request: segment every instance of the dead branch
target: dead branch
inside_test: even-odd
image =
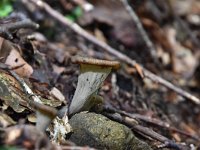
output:
[[[194,139],[195,140],[199,141],[200,140],[199,137],[198,137],[194,135],[190,135],[192,134],[183,131],[174,127],[171,127],[169,123],[163,122],[163,121],[159,119],[153,118],[138,114],[134,114],[125,112],[126,111],[119,110],[115,108],[110,106],[107,106],[103,108],[105,112],[119,113],[121,115],[129,117],[133,119],[139,120],[156,126],[166,129],[173,132],[176,132],[183,135]]]
[[[0,30],[0,36],[1,36],[7,39],[13,39],[13,37],[12,32],[13,32],[22,28],[26,28],[35,29],[39,27],[40,26],[29,19],[22,15],[18,13],[13,16],[12,14],[10,17],[9,17],[2,20],[0,21],[3,22],[7,22],[5,23],[1,23]]]
[[[158,141],[162,143],[163,143],[166,148],[172,148],[178,150],[185,150],[187,149],[186,146],[179,144],[178,144],[164,136],[159,134],[159,133],[156,132],[149,128],[142,126],[138,124],[135,124],[132,120],[132,118],[126,117],[124,117],[117,113],[113,114],[109,113],[104,113],[104,115],[111,119],[127,125],[128,126],[136,132],[137,132],[142,135],[149,137]]]
[[[148,35],[142,25],[142,24],[139,19],[137,15],[130,5],[129,4],[127,0],[121,0],[124,6],[131,17],[136,24],[136,26],[138,29],[141,35],[147,46],[150,51],[150,53],[155,62],[158,63],[158,59],[157,57],[156,50],[153,44],[149,38]]]
[[[121,53],[117,50],[111,47],[105,43],[99,40],[87,32],[83,29],[77,24],[73,22],[72,22],[61,14],[53,9],[46,3],[40,0],[34,1],[36,0],[23,0],[21,1],[26,5],[31,2],[35,5],[39,7],[37,8],[43,9],[51,16],[58,21],[71,29],[76,33],[83,37],[94,44],[111,54],[113,55],[122,61],[123,61],[130,65],[134,66],[138,65],[136,61],[125,55]],[[195,103],[195,104],[200,105],[200,99],[194,96],[188,92],[183,90],[180,88],[174,85],[168,81],[154,74],[140,65],[142,69],[145,76],[155,82],[159,83],[168,88],[174,91],[180,95],[190,100]]]

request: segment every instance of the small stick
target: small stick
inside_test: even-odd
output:
[[[33,102],[37,102],[41,104],[42,104],[42,102],[38,96],[33,93],[29,86],[25,83],[23,79],[18,76],[14,71],[10,70],[8,70],[11,75],[18,81],[23,89],[26,93],[26,94],[30,95],[30,99],[31,98],[35,101]],[[29,102],[28,102],[29,104],[31,103]]]
[[[31,28],[35,29],[39,27],[40,26],[29,19],[27,18],[23,15],[19,14],[15,14],[13,17],[11,14],[11,16],[5,19],[1,20],[1,22],[6,22],[4,23],[0,23],[1,24],[0,29],[0,36],[1,36],[7,39],[13,39],[12,32],[16,30],[18,30],[22,28],[28,28],[32,29]],[[17,18],[17,22],[16,20]]]
[[[138,124],[133,123],[131,118],[127,117],[124,117],[117,113],[117,114],[104,113],[104,115],[111,119],[112,119],[121,123],[124,123],[125,124],[135,131],[143,135],[145,135],[154,139],[166,145],[164,146],[168,148],[173,148],[177,150],[181,150],[186,149],[186,146],[178,144],[164,136],[159,134],[159,133],[156,132],[149,128],[142,126]]]
[[[99,40],[87,32],[83,29],[77,24],[73,22],[72,22],[61,14],[53,9],[46,3],[40,0],[37,1],[33,0],[24,0],[22,1],[26,6],[26,4],[31,2],[35,5],[39,7],[40,9],[44,9],[48,14],[61,23],[70,28],[75,32],[86,39],[109,53],[113,55],[122,61],[126,62],[128,64],[134,66],[139,64],[134,60],[127,56],[121,53],[117,50],[111,47],[105,43]],[[187,92],[178,87],[174,85],[168,81],[156,75],[144,68],[140,65],[142,69],[145,76],[146,77],[156,82],[161,84],[166,87],[176,92],[180,95],[190,100],[195,103],[195,104],[200,105],[200,99]]]
[[[147,34],[145,30],[142,25],[142,24],[139,19],[137,15],[134,11],[132,7],[129,4],[127,0],[121,0],[124,6],[131,17],[136,24],[136,26],[138,29],[141,35],[147,46],[150,51],[151,56],[154,58],[155,62],[159,63],[158,62],[158,60],[155,47],[154,46]]]
[[[169,130],[173,132],[176,132],[183,135],[194,139],[195,140],[199,141],[200,140],[199,137],[192,135],[189,133],[183,131],[174,127],[171,127],[169,123],[164,122],[161,120],[154,118],[149,117],[139,114],[135,114],[124,112],[126,111],[119,110],[115,108],[110,106],[106,106],[105,108],[104,106],[104,111],[107,112],[118,113],[124,116],[125,116],[138,120],[154,125],[159,127],[166,128],[164,129]]]

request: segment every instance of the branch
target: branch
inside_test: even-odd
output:
[[[163,122],[162,120],[139,114],[135,114],[124,112],[126,111],[119,110],[115,108],[110,106],[107,106],[103,108],[104,113],[105,112],[112,113],[110,112],[115,113],[119,113],[120,115],[129,117],[133,119],[139,120],[150,124],[158,126],[158,127],[166,129],[173,132],[177,132],[178,133],[189,137],[194,139],[195,140],[199,141],[200,140],[199,137],[196,136],[181,130],[174,127],[171,127],[169,123]]]
[[[133,118],[125,117],[124,117],[117,113],[113,114],[108,113],[104,113],[104,115],[111,119],[121,123],[125,124],[135,131],[138,132],[138,133],[154,139],[155,140],[156,140],[164,144],[163,146],[166,148],[172,148],[177,150],[181,150],[186,149],[186,146],[179,144],[178,144],[164,136],[159,134],[159,133],[156,132],[151,129],[140,125],[135,123],[132,119]]]
[[[134,11],[129,4],[127,0],[121,0],[124,6],[131,17],[136,24],[136,26],[138,29],[141,35],[147,46],[150,51],[151,56],[154,58],[155,62],[157,62],[158,64],[157,53],[156,55],[156,50],[153,44],[149,38],[145,30],[142,25],[142,24],[139,19],[137,15]]]
[[[5,22],[7,23],[2,23],[0,27],[0,36],[1,36],[7,39],[13,39],[13,37],[12,32],[13,32],[22,28],[31,28],[35,29],[39,27],[40,26],[29,19],[22,15],[18,13],[5,19],[1,20],[1,22]]]
[[[26,6],[26,4],[31,2],[35,5],[39,7],[40,9],[44,9],[48,14],[61,23],[66,26],[73,30],[73,31],[86,39],[109,53],[113,55],[122,61],[126,62],[128,64],[133,66],[134,67],[138,65],[136,61],[125,55],[121,53],[117,50],[111,47],[105,43],[99,40],[87,32],[83,29],[77,24],[73,22],[72,22],[61,14],[53,9],[47,4],[44,2],[40,0],[22,0],[22,1]],[[174,85],[168,81],[156,75],[144,68],[140,65],[143,72],[145,76],[146,77],[156,82],[161,84],[166,87],[176,92],[180,95],[190,100],[195,103],[195,104],[200,105],[200,99],[185,91],[178,87]]]

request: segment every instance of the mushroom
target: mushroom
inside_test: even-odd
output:
[[[57,110],[55,108],[45,105],[42,104],[34,101],[31,101],[30,104],[36,111],[36,128],[41,131],[44,132],[52,120],[55,118],[57,114]]]
[[[78,80],[77,87],[68,111],[68,115],[72,115],[79,112],[84,111],[88,111],[95,103],[99,103],[101,98],[97,98],[99,97],[97,94],[98,90],[101,86],[108,75],[111,71],[113,69],[118,69],[120,65],[121,64],[117,61],[110,61],[97,59],[84,57],[76,56],[71,59],[73,63],[81,64],[80,65],[80,70],[81,74],[79,75]],[[64,108],[65,110],[66,112],[66,108]]]

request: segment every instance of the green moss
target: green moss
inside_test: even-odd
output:
[[[88,113],[80,113],[75,115],[71,118],[69,122],[72,127],[73,131],[73,135],[69,139],[78,145],[83,146],[88,145],[95,148],[99,149],[118,150],[151,150],[151,149],[145,142],[141,141],[135,137],[135,136],[129,128],[119,123],[113,121],[100,114]]]

